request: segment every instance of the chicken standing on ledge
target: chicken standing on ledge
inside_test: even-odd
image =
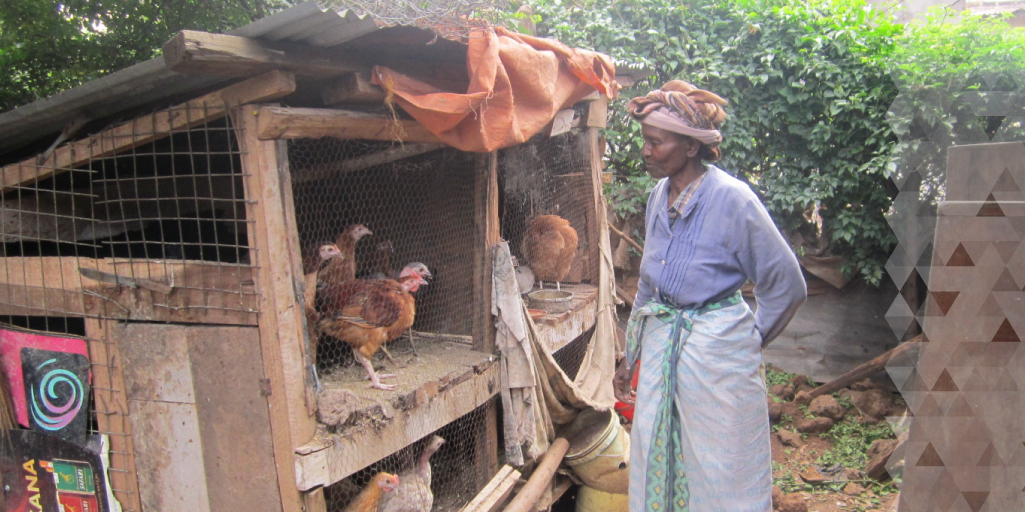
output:
[[[395,491],[381,498],[377,512],[429,512],[433,505],[434,497],[431,489],[432,473],[429,461],[431,457],[446,441],[436,434],[428,442],[415,468],[403,473],[399,477],[401,483]]]
[[[539,287],[543,289],[543,281],[554,281],[557,285],[557,289],[561,289],[560,281],[566,277],[574,261],[578,244],[578,236],[576,231],[567,220],[555,215],[542,215],[532,219],[521,243],[521,251],[524,257],[529,261],[529,265],[539,283]]]
[[[316,324],[318,331],[346,342],[352,347],[355,358],[364,366],[371,382],[370,387],[385,390],[393,390],[395,386],[381,383],[379,379],[393,377],[395,375],[377,375],[369,359],[387,342],[395,339],[412,326],[415,316],[415,301],[411,294],[427,283],[424,279],[432,276],[423,263],[412,263],[404,268],[398,281],[361,279],[319,282],[315,303],[318,318]]]
[[[372,477],[370,481],[363,489],[349,504],[342,512],[375,512],[378,508],[382,497],[390,495],[400,486],[400,478],[395,475],[384,472],[379,472]]]

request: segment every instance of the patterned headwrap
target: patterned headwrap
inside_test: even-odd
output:
[[[665,84],[662,89],[653,90],[645,96],[632,98],[627,107],[628,113],[635,119],[642,123],[693,138],[708,146],[718,159],[719,153],[718,147],[723,138],[718,129],[727,116],[721,105],[726,105],[727,101],[715,94],[698,88],[681,80],[674,80]]]

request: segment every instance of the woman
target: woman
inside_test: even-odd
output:
[[[725,100],[682,81],[670,81],[664,87],[629,102],[628,112],[642,124],[643,156],[648,173],[660,180],[650,195],[646,215],[646,237],[639,286],[628,328],[627,356],[616,373],[614,384],[619,401],[633,403],[629,379],[638,360],[641,364],[631,442],[630,505],[631,512],[673,510],[697,512],[771,512],[772,477],[766,390],[760,375],[761,349],[780,333],[806,298],[806,287],[796,257],[749,186],[707,163],[718,160]],[[758,313],[753,313],[741,297],[740,288],[749,279],[754,282]]]

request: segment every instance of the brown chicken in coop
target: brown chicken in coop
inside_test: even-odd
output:
[[[531,221],[521,243],[521,252],[527,260],[542,289],[544,281],[554,281],[559,287],[559,283],[568,274],[575,258],[578,242],[578,236],[576,231],[567,220],[555,215],[540,215]]]
[[[315,303],[317,331],[332,336],[349,344],[352,348],[355,357],[366,369],[373,388],[392,390],[396,386],[383,384],[379,380],[395,375],[377,375],[370,361],[371,357],[387,342],[395,339],[412,326],[415,316],[415,301],[411,294],[417,291],[419,286],[428,284],[424,279],[432,277],[426,266],[421,263],[412,263],[404,268],[397,281],[388,279],[378,280],[362,279],[327,281],[318,281]],[[333,257],[324,264],[329,267],[337,257]],[[341,259],[344,264],[344,254]]]
[[[386,239],[374,245],[374,249],[370,255],[366,270],[366,277],[372,279],[393,279],[397,277],[397,272],[392,268],[391,259],[394,252],[394,247],[391,241]]]
[[[373,233],[362,224],[354,224],[347,227],[342,233],[338,235],[335,242],[343,257],[341,264],[343,279],[351,280],[356,278],[356,268],[357,270],[355,251],[356,245],[360,239],[367,235],[371,235]]]
[[[429,512],[433,505],[434,497],[431,489],[432,473],[429,461],[431,457],[446,441],[436,434],[428,442],[422,453],[416,466],[410,470],[399,475],[401,483],[395,491],[382,497],[377,510],[379,512]]]
[[[400,485],[400,477],[386,472],[380,472],[375,474],[363,489],[349,504],[342,512],[375,512],[378,508],[379,504],[383,497],[392,494]]]

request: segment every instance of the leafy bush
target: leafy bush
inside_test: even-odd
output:
[[[623,61],[646,63],[656,75],[636,85],[612,105],[613,118],[608,131],[610,165],[621,178],[609,190],[613,198],[637,196],[652,184],[634,181],[641,173],[639,126],[623,118],[625,101],[675,77],[685,79],[729,99],[729,118],[724,127],[723,159],[719,165],[752,185],[785,233],[800,233],[806,241],[825,237],[832,253],[846,256],[851,269],[857,268],[872,282],[879,282],[882,267],[896,241],[883,217],[896,191],[886,189],[890,150],[896,140],[884,116],[897,91],[878,56],[892,52],[899,28],[861,0],[755,0],[699,1],[683,4],[661,0],[608,1],[592,0],[570,4],[561,0],[546,0],[535,8],[549,34],[572,45],[594,48]],[[628,211],[637,207],[616,207]]]

